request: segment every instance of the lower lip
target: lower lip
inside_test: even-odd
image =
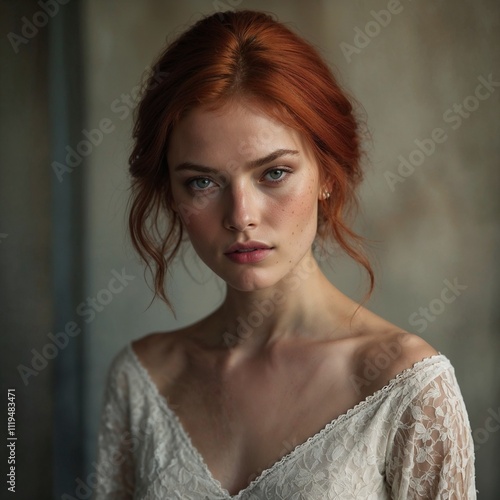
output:
[[[273,251],[272,247],[267,249],[259,249],[247,252],[234,252],[226,254],[225,255],[234,262],[242,264],[249,263],[255,263],[263,260]]]

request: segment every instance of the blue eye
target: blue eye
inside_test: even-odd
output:
[[[205,190],[210,187],[211,187],[212,182],[210,179],[206,178],[200,178],[202,177],[198,178],[192,179],[188,181],[188,185],[195,190],[202,191],[200,190]]]
[[[282,177],[283,173],[283,171],[279,169],[277,169],[268,173],[268,174],[273,180],[277,180]]]
[[[290,175],[291,171],[290,170],[283,168],[274,168],[270,170],[264,175],[270,180],[275,183],[282,182],[289,173]]]

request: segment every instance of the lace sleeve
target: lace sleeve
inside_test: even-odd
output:
[[[98,438],[97,469],[97,483],[94,495],[94,500],[111,499],[132,499],[134,491],[134,465],[133,458],[134,440],[130,431],[129,386],[126,372],[120,369],[122,354],[116,357],[109,370],[105,392]]]
[[[388,463],[386,476],[391,492],[391,498],[396,500],[429,499],[476,499],[473,442],[467,412],[451,365],[447,370],[441,373],[423,388],[402,411],[398,418],[393,438],[391,442],[392,448],[388,452]]]

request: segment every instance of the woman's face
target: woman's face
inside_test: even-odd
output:
[[[258,108],[244,101],[235,101],[215,111],[199,108],[192,111],[174,128],[169,144],[168,159],[174,204],[194,248],[202,260],[231,287],[246,292],[270,287],[281,281],[306,257],[310,257],[312,243],[316,235],[318,202],[320,194],[318,167],[309,149],[300,134],[269,117]],[[238,243],[247,247],[234,248]]]

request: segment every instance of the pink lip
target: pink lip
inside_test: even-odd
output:
[[[264,243],[257,241],[249,241],[243,243],[237,242],[232,245],[226,250],[225,254],[233,253],[234,252],[243,250],[266,249],[273,248],[268,245]]]
[[[225,255],[234,262],[242,264],[249,263],[255,263],[261,261],[267,257],[273,250],[272,248],[266,248],[264,249],[259,249],[253,250],[246,252],[238,252],[226,253]]]
[[[273,250],[273,248],[263,243],[255,241],[251,241],[243,243],[236,243],[230,246],[225,253],[226,256],[234,262],[239,263],[253,263],[258,262],[266,258]]]

